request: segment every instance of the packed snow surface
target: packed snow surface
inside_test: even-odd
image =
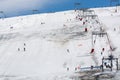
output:
[[[97,15],[98,17],[94,19],[89,19],[83,18],[83,20],[79,20],[79,19],[75,17],[82,13],[76,11],[76,13],[74,10],[61,12],[51,13],[38,14],[25,16],[21,16],[10,18],[3,19],[2,17],[0,20],[0,80],[5,80],[3,79],[8,78],[10,80],[69,80],[69,75],[73,74],[76,68],[80,71],[82,68],[86,67],[90,67],[91,65],[96,66],[100,66],[101,64],[101,60],[103,57],[107,57],[110,53],[111,55],[110,45],[116,49],[111,53],[116,57],[119,58],[120,56],[120,42],[119,44],[120,38],[120,15],[119,6],[117,12],[115,12],[116,7],[108,7],[106,8],[101,8],[91,9],[89,10],[94,10],[94,15]],[[99,30],[101,26],[108,35],[108,37],[106,36],[101,37],[99,36],[93,36],[94,40],[94,43],[92,40],[92,31],[99,31]],[[89,52],[91,52],[93,46],[95,50],[94,54]],[[86,27],[88,30],[86,33],[84,30]],[[86,21],[85,25],[82,23]],[[104,51],[101,50],[104,48]],[[108,39],[109,36],[109,41]]]

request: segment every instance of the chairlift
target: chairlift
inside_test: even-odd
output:
[[[113,3],[116,7],[115,12],[117,12],[117,6],[119,6],[119,0],[110,0],[110,5],[111,7]]]
[[[82,5],[78,2],[74,3],[75,7],[75,11],[79,9],[79,6]]]
[[[75,3],[75,5],[80,5],[80,3]]]
[[[107,33],[103,31],[93,31],[92,34],[92,47],[94,47],[95,43],[94,45],[95,42],[94,41],[96,41],[96,37],[95,36],[95,40],[93,40],[94,38],[93,39],[94,35],[97,36],[97,35],[101,37],[106,36],[108,42],[110,47],[110,49],[111,55],[112,53],[116,48],[114,48],[111,44],[109,37]]]
[[[4,17],[5,19],[6,17],[6,16],[4,12],[2,11],[0,11],[0,12]],[[2,18],[1,16],[0,18]]]
[[[106,58],[102,58],[102,64],[103,68],[102,66],[102,71],[106,70],[104,68],[106,65],[106,68],[110,68],[111,72],[113,70],[113,66],[116,66],[116,70],[118,70],[118,58],[114,58],[114,56],[112,54],[110,55]],[[105,61],[109,61],[110,63],[110,65],[108,67],[107,64],[104,64]],[[113,65],[113,61],[117,62],[116,63],[116,65]]]
[[[86,15],[87,18],[88,16],[88,19],[92,18],[90,19],[95,19],[99,17],[96,15]]]
[[[83,15],[95,15],[95,14],[94,10],[85,9],[81,10],[83,11]]]
[[[34,9],[32,11],[34,15],[36,11],[37,12],[40,10]]]

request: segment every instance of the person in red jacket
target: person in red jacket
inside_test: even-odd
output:
[[[83,25],[85,25],[85,22],[83,22]]]
[[[85,32],[89,31],[87,30],[89,29],[85,28]]]
[[[102,52],[103,51],[106,49],[102,48]]]
[[[90,53],[94,53],[94,49],[92,48]]]

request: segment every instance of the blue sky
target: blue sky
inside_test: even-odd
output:
[[[8,17],[19,16],[33,14],[33,9],[34,10],[38,10],[39,11],[34,11],[36,13],[42,13],[53,12],[62,11],[69,10],[73,10],[75,8],[74,3],[78,2],[82,4],[78,7],[81,8],[90,8],[97,7],[110,6],[110,1],[112,0],[0,0],[0,11],[3,11],[6,16]],[[4,14],[0,13],[0,17],[4,16],[2,15]],[[113,5],[117,3],[115,2],[111,4],[113,4]]]

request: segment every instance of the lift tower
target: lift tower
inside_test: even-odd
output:
[[[111,6],[115,5],[116,7],[115,12],[118,12],[117,8],[120,4],[119,5],[119,0],[110,0],[110,6]]]

